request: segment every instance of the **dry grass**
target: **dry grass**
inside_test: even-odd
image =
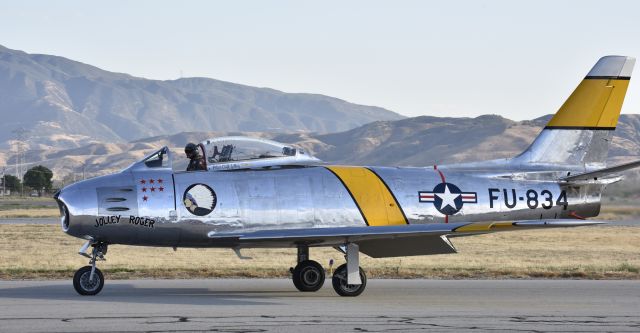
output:
[[[55,202],[51,195],[43,195],[42,197],[18,196],[0,196],[0,203],[8,201],[13,201],[32,202],[30,203],[39,202],[43,202],[47,203],[51,202]]]
[[[596,219],[612,220],[631,219],[640,217],[640,206],[625,205],[621,205],[608,203],[603,203],[600,214]]]
[[[49,197],[0,197],[0,218],[23,218],[58,217],[60,213],[53,198]]]
[[[60,216],[59,208],[39,208],[37,209],[12,209],[0,210],[0,218],[31,218],[52,217],[56,217]]]
[[[587,278],[640,279],[640,227],[624,227],[600,226],[582,228],[509,232],[453,239],[459,254],[381,259],[374,259],[363,256],[361,264],[371,277],[419,278]],[[244,255],[253,256],[255,260],[239,260],[231,250],[217,249],[180,249],[176,252],[169,248],[151,248],[114,245],[110,247],[106,262],[100,262],[99,266],[111,279],[134,278],[252,277],[288,277],[288,267],[295,265],[295,249],[271,250],[258,249],[242,251]],[[65,235],[56,225],[0,225],[0,279],[70,278],[77,268],[87,264],[87,259],[76,254],[83,241]],[[330,258],[334,258],[337,265],[343,262],[341,254],[332,249],[311,249],[311,257],[326,266]]]

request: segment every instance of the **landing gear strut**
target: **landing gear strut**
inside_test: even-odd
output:
[[[293,282],[295,286],[299,291],[306,292],[314,292],[319,290],[323,286],[325,279],[325,272],[323,267],[317,262],[309,259],[309,251],[307,246],[299,246],[297,259],[298,263],[295,268],[291,270]]]
[[[332,280],[332,284],[334,289],[338,295],[342,296],[351,297],[360,295],[365,289],[367,280],[366,275],[363,269],[359,267],[359,273],[361,281],[361,284],[349,284],[347,280],[347,264],[343,264],[337,268],[333,275]]]
[[[359,248],[357,244],[353,243],[349,243],[344,246],[339,248],[344,252],[347,263],[340,266],[335,270],[332,279],[332,285],[337,294],[341,296],[351,297],[360,295],[365,289],[367,282],[367,278],[365,272],[359,265]],[[298,290],[305,292],[314,292],[318,290],[323,286],[325,279],[325,272],[322,266],[317,262],[309,259],[309,250],[307,246],[299,246],[297,258],[298,263],[296,267],[291,269],[292,277],[294,284]]]
[[[104,285],[104,277],[101,271],[96,266],[96,260],[107,260],[103,257],[107,252],[107,243],[99,243],[91,244],[89,241],[81,250],[80,254],[90,258],[89,262],[90,266],[85,266],[81,268],[74,274],[73,283],[75,290],[81,295],[85,296],[98,294],[102,289]],[[90,244],[92,247],[91,255],[84,253]]]
[[[351,297],[360,295],[366,287],[367,279],[365,272],[359,265],[359,249],[358,244],[350,243],[346,245],[346,257],[347,263],[338,267],[334,273],[332,279],[332,285],[337,294],[341,296]]]

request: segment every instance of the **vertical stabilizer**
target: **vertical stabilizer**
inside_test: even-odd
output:
[[[606,56],[600,59],[548,123],[541,133],[527,150],[515,158],[519,162],[525,164],[560,164],[602,167],[606,161],[611,136],[616,127],[635,61],[634,58],[622,56]]]

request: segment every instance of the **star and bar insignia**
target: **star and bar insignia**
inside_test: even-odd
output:
[[[462,192],[459,187],[451,183],[442,182],[434,187],[433,191],[418,191],[419,198],[419,202],[432,203],[438,211],[445,215],[454,215],[462,209],[464,203],[477,203],[477,192]]]

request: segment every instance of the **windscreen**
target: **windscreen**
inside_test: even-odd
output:
[[[164,147],[156,152],[152,154],[144,160],[144,164],[149,168],[171,168],[171,164],[170,157],[168,153],[168,147]]]

